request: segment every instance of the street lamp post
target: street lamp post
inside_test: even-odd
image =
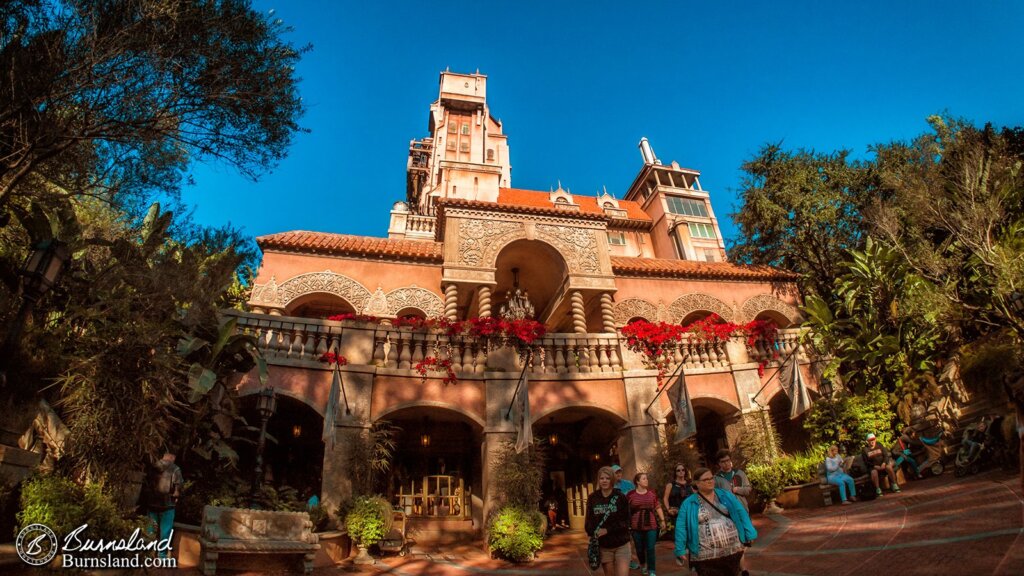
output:
[[[260,391],[257,398],[257,410],[261,419],[261,424],[256,453],[256,458],[255,475],[252,486],[252,496],[255,497],[262,485],[263,475],[263,454],[265,446],[267,424],[269,419],[273,416],[276,411],[276,396],[273,387],[267,387]]]
[[[6,386],[6,375],[9,364],[20,339],[23,328],[36,303],[57,281],[65,265],[70,259],[71,254],[66,244],[55,238],[37,244],[23,265],[20,274],[25,277],[23,284],[23,301],[18,313],[9,327],[0,351],[0,387]]]

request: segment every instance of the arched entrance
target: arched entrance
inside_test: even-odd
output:
[[[596,472],[601,467],[619,463],[618,444],[621,427],[626,423],[620,417],[598,407],[582,406],[571,406],[554,410],[543,415],[534,422],[533,429],[535,437],[540,439],[545,448],[545,480],[542,489],[544,502],[552,497],[558,506],[558,522],[567,522],[573,530],[582,530],[587,496],[593,491]]]
[[[715,455],[718,450],[725,448],[731,448],[727,428],[736,422],[739,415],[739,409],[721,399],[708,397],[700,397],[692,399],[696,428],[696,434],[687,440],[688,447],[699,455],[700,464],[713,468],[716,464]],[[676,424],[676,417],[674,411],[668,414],[666,418],[666,424],[673,428]]]
[[[280,488],[286,486],[294,488],[305,498],[320,491],[324,449],[322,438],[323,418],[311,407],[299,400],[279,393],[277,397],[277,408],[275,414],[267,421],[267,438],[263,454],[264,484]],[[240,414],[251,427],[259,428],[261,420],[256,408],[257,394],[248,394],[240,399]],[[239,469],[244,477],[251,478],[255,467],[256,444],[245,443],[239,449]]]
[[[392,463],[384,488],[384,494],[394,505],[400,507],[412,518],[451,518],[471,521],[480,510],[480,495],[482,491],[481,443],[483,429],[481,423],[454,409],[429,405],[404,406],[381,415],[377,422],[386,421],[392,426],[394,443]]]
[[[791,401],[788,395],[780,389],[771,399],[768,404],[771,423],[778,436],[781,449],[785,452],[791,454],[801,452],[807,449],[810,443],[810,433],[804,428],[807,412],[800,415],[795,419],[790,419]],[[817,394],[809,389],[812,402],[816,399]]]

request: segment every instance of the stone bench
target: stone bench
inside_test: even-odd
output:
[[[312,533],[312,525],[307,512],[284,512],[209,506],[204,506],[200,537],[201,556],[200,561],[202,572],[207,576],[214,576],[219,554],[276,554],[281,555],[302,554],[305,575],[311,573],[315,556],[320,547],[317,535]]]
[[[832,492],[835,491],[838,501],[838,485],[830,484],[827,480],[827,471],[824,461],[818,465],[818,475],[819,487],[822,493],[825,507],[833,504]],[[863,474],[858,476],[852,476],[858,493],[858,499],[870,498],[875,496],[873,490],[868,494],[867,488],[873,486],[870,474]],[[847,464],[850,462],[848,458]]]

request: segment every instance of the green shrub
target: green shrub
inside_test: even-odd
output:
[[[777,458],[774,464],[753,464],[747,467],[746,472],[753,487],[761,496],[766,501],[776,498],[785,487],[803,484],[815,481],[818,476],[818,465],[824,461],[826,445],[819,445],[799,454],[787,455]]]
[[[89,524],[88,533],[90,538],[119,539],[127,538],[137,527],[146,530],[151,522],[145,517],[123,517],[114,499],[103,491],[103,484],[89,483],[83,487],[68,479],[55,475],[47,475],[29,479],[22,485],[21,500],[21,511],[16,515],[20,528],[35,523],[45,524],[61,537],[83,524]]]
[[[745,471],[752,485],[757,492],[765,501],[769,501],[777,497],[787,485],[783,468],[779,466],[768,464],[751,464]]]
[[[391,508],[388,502],[380,496],[358,496],[352,501],[351,508],[344,518],[344,524],[351,539],[358,545],[364,547],[372,546],[383,539],[390,529],[392,517]]]
[[[506,559],[517,562],[530,561],[543,545],[542,525],[543,517],[538,511],[528,510],[513,506],[505,506],[492,515],[488,533],[488,545],[491,551]]]

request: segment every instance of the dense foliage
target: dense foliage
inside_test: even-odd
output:
[[[905,421],[912,412],[911,405],[943,393],[937,382],[950,357],[962,356],[965,364],[978,365],[970,359],[981,339],[1019,342],[1024,330],[1024,313],[1011,303],[1024,292],[1024,129],[982,127],[948,116],[929,117],[930,130],[914,139],[872,146],[870,160],[850,162],[847,150],[831,154],[808,151],[789,152],[771,144],[743,166],[746,173],[740,210],[734,215],[740,227],[740,239],[731,251],[734,260],[776,265],[801,273],[808,294],[805,311],[814,329],[816,351],[835,360],[826,370],[826,377],[857,394],[876,388],[889,394],[889,402]]]
[[[545,457],[541,448],[535,443],[521,453],[516,453],[515,444],[511,442],[506,442],[501,445],[492,463],[495,477],[494,484],[498,499],[505,505],[516,507],[526,510],[535,510],[541,500]]]
[[[5,2],[0,10],[0,75],[10,81],[0,84],[0,215],[12,204],[31,200],[43,203],[75,196],[107,198],[147,196],[151,191],[176,192],[190,163],[196,159],[223,162],[253,177],[282,159],[298,127],[296,121],[303,109],[294,68],[302,52],[282,39],[288,29],[279,18],[254,11],[247,0],[196,1],[192,0],[56,0]]]
[[[858,453],[864,444],[867,434],[874,433],[882,445],[889,446],[894,440],[892,429],[896,417],[884,392],[874,389],[859,395],[853,394],[840,394],[833,398],[823,398],[814,405],[804,421],[804,427],[810,433],[812,444],[826,446],[836,444],[840,446],[841,452],[849,454]]]
[[[491,551],[501,557],[516,562],[525,562],[533,559],[536,553],[540,551],[543,546],[543,535],[542,531],[543,515],[534,509],[526,509],[511,505],[502,507],[492,515],[488,530],[488,546]]]
[[[136,527],[145,530],[148,526],[149,519],[141,517],[125,519],[117,505],[98,483],[88,483],[83,486],[63,477],[53,474],[31,478],[23,483],[21,493],[21,510],[17,516],[20,528],[37,522],[46,526],[62,537],[83,524],[88,524],[88,537],[96,539],[121,540],[131,534]]]

